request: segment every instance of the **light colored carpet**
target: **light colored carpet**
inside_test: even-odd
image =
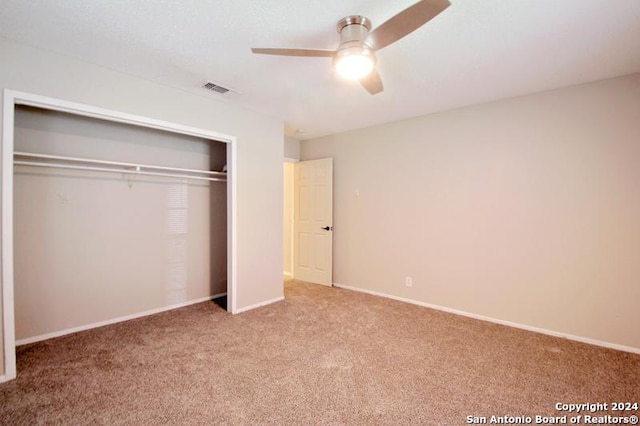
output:
[[[468,415],[482,416],[565,415],[554,408],[555,403],[640,401],[640,356],[523,331],[346,290],[290,281],[285,285],[285,301],[233,316],[210,302],[17,348],[18,379],[0,385],[0,423],[7,425],[38,424],[116,424],[131,425],[176,424],[376,424],[465,425]]]

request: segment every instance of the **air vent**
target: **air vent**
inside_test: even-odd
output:
[[[211,82],[208,82],[202,86],[203,88],[222,94],[224,94],[230,91],[230,89],[221,86]]]

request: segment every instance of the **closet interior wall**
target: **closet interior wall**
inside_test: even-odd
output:
[[[20,342],[145,312],[205,299],[226,293],[227,253],[226,183],[112,173],[14,166],[14,236],[16,341]],[[221,170],[226,162],[226,143],[35,108],[20,106],[16,108],[15,131],[15,151],[146,164],[200,170]]]

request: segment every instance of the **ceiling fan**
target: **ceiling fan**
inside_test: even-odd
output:
[[[448,0],[421,0],[391,18],[371,31],[371,22],[368,18],[358,15],[351,15],[341,19],[337,24],[337,30],[340,35],[340,44],[336,50],[316,49],[251,48],[253,53],[260,54],[307,57],[331,57],[336,71],[340,75],[348,79],[357,80],[370,94],[374,95],[384,90],[380,76],[374,68],[377,62],[375,52],[399,40],[414,31],[445,10],[450,4]]]

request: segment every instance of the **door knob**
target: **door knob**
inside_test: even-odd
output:
[[[333,230],[332,229],[332,227],[328,226],[326,226],[321,229],[323,229],[327,231]]]

